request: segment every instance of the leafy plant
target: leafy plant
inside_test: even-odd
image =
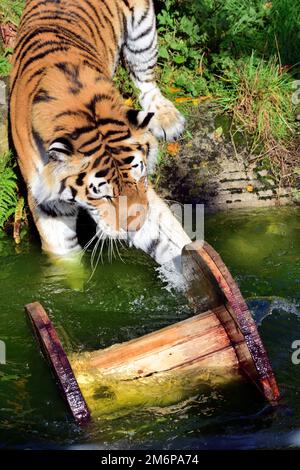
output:
[[[0,11],[0,21],[4,23],[9,22],[17,26],[19,23],[20,18],[25,4],[25,0],[1,0]]]
[[[3,228],[8,219],[14,214],[18,199],[17,194],[18,189],[17,186],[17,177],[14,171],[13,166],[11,160],[11,154],[9,153],[0,158],[0,228]]]
[[[11,51],[7,49],[1,54],[0,52],[0,77],[5,77],[9,75],[11,69],[11,65],[9,61],[9,54]]]

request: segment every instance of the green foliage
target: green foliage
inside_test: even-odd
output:
[[[113,79],[118,89],[121,91],[124,98],[134,97],[135,99],[138,97],[138,93],[130,77],[128,72],[123,66],[119,66]]]
[[[216,85],[215,91],[219,96],[217,100],[225,110],[233,113],[237,123],[241,125],[246,132],[255,136],[259,139],[263,140],[271,136],[277,140],[281,140],[289,138],[295,131],[295,119],[293,106],[291,102],[292,84],[291,78],[286,72],[281,72],[278,63],[274,58],[266,62],[262,59],[258,59],[252,54],[251,56],[233,63],[224,71],[224,75]]]
[[[300,9],[294,0],[275,0],[271,3],[264,0],[168,0],[164,2],[157,2],[157,18],[160,44],[159,51],[160,79],[165,91],[179,103],[182,96],[198,97],[210,95],[219,106],[233,116],[233,128],[251,137],[252,149],[266,155],[258,162],[273,173],[269,176],[281,184],[282,175],[290,175],[294,173],[293,167],[300,164],[293,139],[297,129],[295,114],[296,110],[292,103],[292,81],[299,73]],[[188,102],[194,104],[195,99]]]
[[[0,228],[2,228],[9,218],[14,214],[17,203],[17,177],[13,169],[12,162],[11,163],[12,158],[10,152],[4,156],[0,156]]]
[[[13,23],[16,27],[19,23],[20,18],[25,4],[25,0],[1,0],[0,9],[0,23]],[[9,56],[12,52],[12,50],[8,48],[4,48],[0,38],[0,77],[5,77],[9,75],[11,69],[11,65],[9,61]]]
[[[239,58],[243,56],[249,56],[254,49],[259,57],[268,58],[276,54],[280,55],[282,63],[293,65],[299,61],[300,26],[300,10],[298,4],[293,0],[274,0],[270,2],[262,0],[168,0],[164,2],[158,2],[158,20],[159,30],[163,33],[162,54],[164,59],[175,60],[177,53],[185,59],[183,63],[192,65],[200,58],[198,49],[205,51],[209,63],[211,54],[230,54],[232,58]],[[178,52],[170,50],[174,34],[178,39],[175,46],[180,48]],[[181,40],[186,40],[189,52],[181,44]]]
[[[10,22],[15,25],[17,26],[19,23],[20,18],[25,4],[25,0],[1,0],[0,11],[0,19],[2,23]]]
[[[5,77],[9,75],[11,69],[11,65],[9,61],[9,53],[12,51],[9,49],[7,49],[1,53],[1,48],[0,51],[0,77]]]

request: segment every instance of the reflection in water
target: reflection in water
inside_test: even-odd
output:
[[[181,293],[170,288],[158,274],[154,263],[143,254],[131,249],[121,253],[125,263],[118,260],[98,266],[93,278],[87,283],[87,278],[90,274],[88,253],[80,270],[75,263],[51,263],[34,245],[21,246],[21,252],[16,253],[13,243],[6,237],[0,238],[0,302],[1,308],[0,339],[5,341],[7,349],[7,365],[0,365],[0,445],[46,447],[144,448],[188,449],[300,447],[299,415],[300,411],[300,367],[291,362],[292,342],[300,338],[300,216],[300,210],[292,208],[239,212],[211,216],[206,219],[206,238],[219,252],[237,280],[258,324],[261,335],[275,370],[283,396],[280,408],[272,410],[264,404],[254,389],[245,383],[228,385],[222,388],[206,386],[195,396],[175,406],[140,408],[124,416],[94,422],[83,430],[77,428],[71,421],[47,366],[39,353],[23,311],[25,304],[37,300],[44,304],[67,350],[77,352],[99,349],[145,334],[181,320],[191,314]]]

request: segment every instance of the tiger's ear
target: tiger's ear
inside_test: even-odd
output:
[[[141,129],[145,129],[149,124],[155,113],[151,112],[140,111],[133,109],[129,109],[127,112],[127,116],[129,123],[137,128]]]
[[[71,142],[67,139],[63,138],[57,138],[50,144],[47,152],[49,160],[50,161],[65,162],[68,158],[68,157],[72,155],[73,151],[73,146]]]

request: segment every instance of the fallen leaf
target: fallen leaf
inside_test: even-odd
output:
[[[206,96],[201,96],[196,98],[190,97],[179,97],[175,98],[175,101],[179,103],[190,102],[194,105],[196,106],[212,97],[209,95]]]
[[[198,98],[200,102],[203,102],[211,98],[211,95],[203,95],[205,96],[201,96]]]
[[[213,136],[214,140],[219,141],[221,138],[223,134],[223,129],[221,126],[219,127],[213,132]]]
[[[212,97],[209,95],[206,96],[201,96],[197,98],[194,98],[193,101],[193,105],[196,106],[203,102],[204,102]]]
[[[20,233],[22,217],[23,217],[24,202],[24,198],[20,197],[17,203],[17,205],[15,211],[13,229],[13,236],[14,240],[17,245],[21,243],[21,238]]]
[[[172,93],[178,93],[182,91],[182,89],[180,88],[170,86],[168,89],[169,92]]]
[[[181,146],[179,142],[172,142],[167,145],[167,150],[170,155],[176,156],[180,152]]]
[[[253,192],[254,188],[253,185],[250,184],[246,186],[246,187],[247,192],[251,192],[249,193]]]
[[[189,102],[193,101],[194,98],[188,97],[179,97],[174,100],[178,103]]]
[[[129,107],[132,107],[134,103],[133,104],[133,100],[131,97],[129,98],[125,100],[124,99],[124,104]]]

